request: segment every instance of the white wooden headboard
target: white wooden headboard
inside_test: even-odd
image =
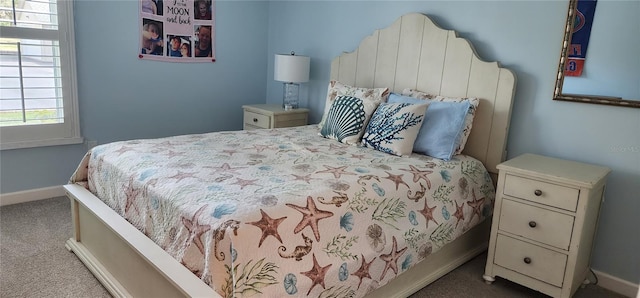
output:
[[[485,62],[478,57],[470,43],[465,39],[457,37],[456,31],[441,29],[426,16],[418,13],[413,13],[402,16],[387,28],[378,30],[363,40],[357,49],[349,53],[344,53],[332,60],[330,79],[358,87],[388,87],[394,92],[400,93],[404,88],[412,88],[432,94],[456,97],[478,97],[481,101],[476,114],[471,134],[463,153],[472,156],[483,162],[490,172],[497,173],[496,165],[504,161],[512,103],[515,90],[515,75],[510,70],[500,67],[497,62]]]

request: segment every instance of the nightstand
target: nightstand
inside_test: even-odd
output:
[[[571,297],[586,278],[589,271],[592,244],[597,225],[598,217],[609,168],[531,154],[525,154],[498,165],[499,172],[489,248],[484,278],[487,283],[493,282],[496,275],[554,297]]]
[[[264,129],[299,126],[307,125],[309,109],[300,108],[289,110],[284,110],[281,105],[273,104],[257,104],[255,105],[243,105],[242,107],[244,111],[243,130],[260,129]]]

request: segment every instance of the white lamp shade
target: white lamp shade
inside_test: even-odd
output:
[[[298,83],[306,82],[309,80],[310,58],[307,56],[277,54],[275,55],[274,72],[274,80],[283,82]]]

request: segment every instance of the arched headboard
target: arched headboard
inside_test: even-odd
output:
[[[330,79],[358,87],[388,87],[394,92],[400,93],[404,88],[410,88],[436,95],[455,97],[477,97],[481,101],[475,116],[472,130],[463,153],[478,159],[493,173],[497,173],[496,165],[505,159],[508,130],[516,80],[513,72],[499,66],[497,62],[485,62],[478,57],[470,43],[465,39],[457,37],[456,31],[441,29],[424,14],[412,13],[402,16],[387,28],[378,30],[364,39],[355,51],[341,54],[332,61]]]

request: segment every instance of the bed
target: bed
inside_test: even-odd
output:
[[[480,99],[464,151],[449,162],[421,154],[400,157],[360,146],[352,146],[318,136],[317,125],[267,130],[223,132],[111,143],[96,147],[87,153],[65,190],[71,201],[74,235],[65,243],[92,272],[111,294],[117,297],[219,297],[263,295],[267,296],[406,297],[484,251],[487,247],[494,188],[496,165],[504,160],[509,120],[515,85],[515,75],[495,62],[484,62],[477,57],[468,41],[457,37],[455,32],[441,29],[423,14],[406,14],[387,28],[378,30],[364,39],[355,51],[343,54],[332,61],[330,80],[364,88],[387,87],[393,92],[420,90],[430,94]]]

